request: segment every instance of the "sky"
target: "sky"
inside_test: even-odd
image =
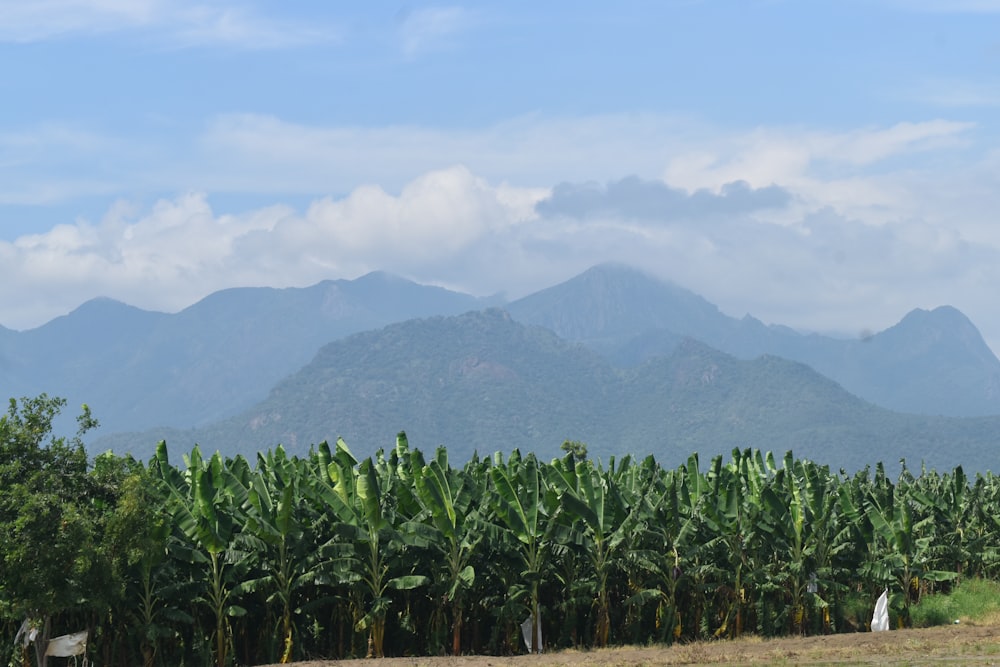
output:
[[[175,312],[220,289],[238,286],[304,286],[379,270],[477,295],[524,296],[605,262],[626,263],[699,293],[728,315],[855,337],[890,327],[912,309],[954,305],[973,321],[996,352],[1000,344],[1000,0],[677,0],[551,3],[509,1],[468,3],[188,0],[0,0],[0,325],[19,330],[34,328],[96,296],[110,297],[145,309]]]

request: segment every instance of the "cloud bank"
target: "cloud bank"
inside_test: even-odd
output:
[[[699,292],[734,316],[750,313],[767,321],[848,335],[888,327],[913,308],[952,304],[969,314],[989,338],[1000,326],[992,312],[993,286],[1000,281],[1000,237],[988,226],[963,228],[899,212],[874,223],[820,198],[838,189],[804,169],[787,184],[752,185],[743,179],[691,190],[659,179],[634,175],[603,182],[566,182],[551,188],[518,187],[481,176],[463,165],[421,173],[394,192],[375,185],[359,185],[343,195],[315,198],[305,207],[274,205],[233,214],[216,212],[206,194],[192,193],[162,199],[144,210],[121,200],[96,222],[83,220],[0,244],[0,298],[7,327],[34,327],[96,296],[108,296],[148,309],[176,311],[220,288],[251,285],[304,286],[329,278],[353,277],[378,269],[480,295],[502,292],[513,298],[556,283],[603,261],[624,261]],[[920,177],[898,177],[897,187],[928,206],[927,214],[955,202],[919,196]],[[872,184],[860,177],[840,181],[842,188],[864,194]],[[696,177],[731,173],[722,158]],[[741,160],[739,149],[728,160]]]
[[[724,184],[718,193],[703,189],[689,193],[662,182],[644,181],[634,175],[603,186],[593,183],[578,185],[563,183],[554,188],[552,195],[537,204],[536,210],[540,215],[549,217],[562,216],[590,219],[595,217],[626,220],[657,221],[714,219],[727,216],[742,216],[758,210],[785,207],[792,198],[788,191],[775,185],[753,189],[744,180]]]
[[[994,313],[994,286],[1000,282],[1000,234],[991,211],[1000,210],[1000,158],[976,141],[979,128],[969,122],[937,119],[834,131],[772,125],[733,131],[657,114],[616,114],[571,118],[530,115],[483,127],[452,130],[423,126],[342,126],[296,123],[267,114],[230,114],[215,117],[192,144],[159,149],[161,160],[143,161],[148,148],[70,125],[48,124],[0,136],[0,204],[47,202],[84,195],[118,201],[92,219],[69,220],[43,233],[0,241],[0,325],[21,329],[37,326],[91,298],[105,295],[143,308],[176,311],[220,288],[254,285],[297,286],[379,270],[480,295],[502,292],[513,298],[553,284],[607,260],[632,264],[700,293],[727,312],[808,329],[849,333],[887,328],[912,308],[954,304],[973,319],[995,347],[1000,341],[1000,315]],[[263,204],[235,209],[225,205],[225,194],[253,193]]]

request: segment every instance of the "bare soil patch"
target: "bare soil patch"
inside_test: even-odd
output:
[[[648,665],[716,665],[720,664],[797,665],[992,665],[1000,663],[1000,626],[963,624],[920,629],[899,630],[877,633],[853,633],[821,636],[766,639],[752,637],[666,646],[622,647],[589,651],[568,650],[539,655],[497,656],[422,657],[387,658],[379,660],[312,661],[295,663],[295,667],[397,667],[637,667]]]

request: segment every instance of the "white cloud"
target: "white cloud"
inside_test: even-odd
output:
[[[8,327],[24,328],[37,325],[95,296],[109,296],[147,309],[178,310],[213,291],[226,287],[252,285],[307,285],[330,277],[353,276],[377,269],[388,269],[404,275],[427,274],[433,265],[450,262],[487,234],[504,234],[532,215],[534,201],[544,193],[493,185],[459,167],[425,174],[411,182],[398,194],[390,194],[375,186],[361,186],[342,199],[326,198],[314,202],[304,214],[279,205],[236,215],[216,215],[203,194],[189,194],[158,202],[142,215],[126,203],[116,203],[101,221],[59,225],[45,234],[24,236],[11,243],[0,243],[0,305]]]
[[[328,193],[344,194],[361,185],[374,183],[396,192],[420,174],[460,164],[493,183],[517,179],[517,185],[550,187],[557,182],[610,181],[632,174],[648,179],[661,178],[674,187],[717,190],[727,183],[744,180],[756,188],[777,184],[792,189],[813,207],[822,203],[884,213],[899,203],[900,191],[892,181],[901,170],[920,171],[924,162],[966,150],[974,125],[942,119],[834,132],[797,128],[765,127],[743,131],[723,131],[681,118],[654,114],[614,114],[569,118],[528,115],[477,128],[451,129],[412,125],[364,126],[305,125],[261,114],[227,114],[213,118],[193,143],[175,142],[169,146],[125,141],[72,127],[40,126],[0,137],[4,158],[0,158],[0,202],[46,202],[86,194],[133,196],[186,190],[319,197]],[[908,162],[902,167],[892,161],[901,156]]]
[[[727,183],[743,179],[755,188],[778,184],[795,192],[809,209],[832,205],[848,215],[861,217],[872,224],[915,213],[920,201],[913,196],[910,173],[922,170],[921,155],[961,150],[969,146],[967,136],[976,127],[970,123],[940,120],[913,123],[906,122],[883,128],[864,128],[841,132],[780,128],[759,128],[748,133],[723,136],[672,157],[663,173],[665,181],[692,190],[704,188],[717,190]],[[884,168],[881,163],[905,156],[909,162],[903,167],[893,163]]]
[[[200,140],[199,160],[206,189],[301,193],[344,192],[361,183],[378,183],[396,190],[417,174],[455,164],[464,164],[474,172],[492,180],[505,180],[515,173],[520,182],[550,185],[560,181],[613,180],[632,173],[645,178],[661,176],[670,184],[692,190],[711,188],[742,180],[757,188],[775,184],[819,188],[824,183],[848,182],[859,175],[867,179],[886,160],[906,155],[913,169],[920,169],[920,156],[964,148],[973,124],[946,120],[934,120],[836,132],[775,127],[723,132],[684,119],[654,114],[613,114],[575,118],[525,116],[482,128],[447,130],[424,126],[347,127],[294,124],[272,116],[253,114],[235,114],[216,117]],[[199,166],[185,164],[187,174]]]
[[[94,164],[108,162],[102,158],[113,155],[118,162],[135,156],[139,147],[81,127],[61,122],[40,122],[34,126],[0,133],[0,204],[37,205],[62,201],[74,197],[92,195],[114,196],[123,186],[122,175],[105,173]]]
[[[255,114],[233,114],[216,117],[200,140],[199,164],[210,189],[247,189],[259,192],[345,192],[360,183],[377,183],[396,190],[419,173],[464,163],[474,172],[497,182],[515,175],[520,182],[549,185],[559,180],[608,179],[622,177],[623,170],[649,176],[661,172],[667,155],[683,144],[692,131],[691,124],[652,114],[618,114],[577,118],[552,118],[530,115],[484,127],[460,130],[410,125],[394,125],[377,127],[302,125],[271,116]]]
[[[891,157],[959,146],[963,136],[976,127],[972,123],[941,120],[919,122],[904,122],[888,127],[859,129],[841,132],[780,128],[759,128],[748,133],[732,133],[718,137],[708,144],[715,150],[703,146],[673,159],[667,168],[667,181],[687,185],[716,186],[735,180],[745,180],[754,186],[801,181],[813,166],[828,164],[838,168],[853,168],[870,166]]]
[[[947,13],[1000,13],[1000,0],[888,0],[890,5],[907,10],[926,12]]]
[[[361,257],[382,266],[400,266],[407,270],[436,261],[448,261],[472,242],[493,230],[502,231],[530,212],[511,207],[501,199],[496,189],[463,168],[452,168],[423,175],[406,186],[398,196],[390,195],[377,186],[361,186],[344,199],[325,198],[313,204],[298,225],[296,237],[309,239],[306,244],[311,252],[332,256]]]
[[[360,185],[377,183],[388,191],[398,191],[418,175],[460,164],[493,183],[501,183],[516,178],[516,186],[549,187],[558,181],[609,180],[631,173],[650,178],[660,174],[669,156],[681,152],[703,131],[691,123],[653,114],[622,114],[576,118],[553,118],[529,115],[478,128],[453,130],[424,126],[333,126],[296,124],[268,115],[234,114],[215,117],[194,141],[174,140],[168,144],[109,136],[75,126],[41,125],[0,136],[0,204],[46,204],[83,196],[156,197],[189,190],[236,194],[320,197],[331,192],[342,196]]]
[[[340,41],[340,29],[331,25],[313,25],[259,16],[241,7],[194,5],[175,15],[173,34],[178,43],[190,46],[220,44],[252,49],[275,49],[315,43]]]
[[[473,14],[465,8],[457,6],[437,6],[410,10],[405,8],[398,15],[398,32],[401,50],[406,57],[413,58],[425,52],[449,48],[457,35],[467,30],[475,24]]]
[[[161,3],[157,0],[39,0],[31,2],[23,2],[19,0],[0,0],[0,41],[32,42],[72,33],[101,33],[145,26],[154,21],[161,11]]]
[[[0,0],[0,42],[30,43],[73,35],[95,35],[134,31],[157,34],[167,45],[188,46],[218,44],[254,49],[283,47],[336,39],[338,32],[333,26],[320,26],[275,19],[259,15],[246,7],[228,2],[193,2],[182,0]]]
[[[67,125],[49,122],[41,124],[22,132],[7,131],[0,134],[0,149],[5,161],[15,159],[18,154],[47,151],[94,151],[107,145],[107,141],[100,135]]]
[[[7,326],[24,327],[38,324],[97,295],[111,296],[148,309],[177,310],[215,290],[238,285],[305,285],[332,277],[353,277],[374,269],[387,269],[420,281],[442,284],[478,294],[506,291],[513,297],[554,283],[600,262],[622,260],[696,290],[735,316],[748,311],[763,319],[811,329],[849,331],[885,328],[910,309],[950,303],[964,310],[987,331],[1000,331],[992,313],[993,285],[1000,277],[1000,244],[968,240],[959,230],[912,217],[874,226],[825,206],[806,214],[793,225],[776,224],[765,214],[713,217],[710,222],[685,216],[655,225],[640,224],[611,215],[539,217],[533,207],[548,191],[492,184],[461,166],[425,173],[394,194],[376,186],[359,186],[343,197],[322,197],[300,212],[280,205],[227,216],[213,211],[204,195],[190,194],[159,202],[144,213],[125,203],[115,204],[101,221],[61,225],[48,232],[0,245],[0,297]]]
[[[817,145],[815,149],[822,158],[859,165],[868,165],[893,156],[953,146],[961,135],[974,128],[974,123],[939,120],[923,122],[902,122],[886,128],[868,128],[838,135],[820,136],[814,140]]]
[[[951,109],[964,108],[991,108],[1000,107],[1000,86],[992,83],[958,80],[945,80],[938,79],[927,81],[905,94],[907,98],[922,104]]]
[[[422,127],[332,127],[299,125],[266,115],[220,116],[193,151],[159,175],[139,174],[152,182],[194,185],[207,192],[300,193],[313,199],[299,210],[277,205],[224,216],[212,210],[205,195],[183,195],[140,211],[118,204],[98,223],[80,222],[0,246],[0,324],[19,327],[37,325],[93,296],[106,295],[148,308],[175,310],[212,291],[235,285],[299,285],[381,269],[479,294],[503,291],[514,297],[562,280],[599,262],[620,261],[638,265],[705,295],[734,316],[749,312],[765,320],[812,329],[855,331],[888,327],[910,309],[950,303],[964,310],[996,344],[1000,341],[1000,316],[994,314],[994,286],[1000,279],[1000,234],[990,211],[1000,210],[1000,159],[975,143],[977,126],[939,119],[839,131],[772,127],[723,132],[671,117],[624,114],[572,119],[527,116],[489,127],[456,131]],[[783,193],[784,206],[751,206],[732,215],[699,215],[700,207],[656,225],[619,217],[615,206],[593,215],[537,216],[534,207],[557,182],[614,184],[633,174],[647,182],[659,178],[681,199],[701,188],[723,196],[725,184],[743,180],[758,191]],[[515,173],[521,184],[506,182]]]

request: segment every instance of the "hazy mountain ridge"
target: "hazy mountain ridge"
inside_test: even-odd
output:
[[[0,369],[5,369],[2,386],[9,396],[32,395],[42,391],[67,398],[71,407],[87,402],[102,422],[104,432],[144,429],[157,425],[188,427],[219,420],[264,398],[273,385],[306,364],[323,344],[351,333],[375,328],[401,319],[436,314],[453,314],[483,307],[485,300],[435,287],[420,285],[379,271],[354,280],[325,281],[306,288],[236,288],[217,292],[175,314],[145,311],[108,299],[94,299],[38,328],[0,339]]]
[[[455,442],[456,452],[478,447],[482,451],[557,440],[560,445],[568,428],[592,435],[604,412],[603,388],[617,381],[620,373],[592,350],[564,342],[547,329],[516,324],[504,310],[488,309],[458,316],[417,319],[349,336],[324,346],[311,363],[273,388],[268,398],[240,416],[194,431],[157,430],[140,436],[146,444],[164,436],[184,446],[200,441],[225,450],[266,447],[281,441],[291,452],[339,435],[358,443],[391,442],[399,430],[406,430],[412,437],[437,444]],[[500,431],[506,444],[489,445]]]
[[[135,443],[145,450],[153,426],[174,441],[200,433],[206,446],[231,447],[232,415],[254,413],[240,428],[249,442],[306,446],[321,435],[302,428],[316,411],[333,410],[343,428],[322,431],[323,436],[356,433],[361,447],[406,430],[416,437],[450,437],[465,443],[431,443],[493,451],[515,441],[538,450],[568,438],[593,442],[598,451],[612,452],[616,443],[656,442],[662,437],[687,449],[725,442],[766,441],[778,448],[809,438],[836,447],[839,439],[871,441],[871,428],[913,432],[912,440],[932,449],[945,433],[983,451],[982,420],[932,421],[907,415],[873,418],[864,400],[847,409],[840,385],[873,402],[911,412],[963,414],[999,413],[1000,364],[966,317],[952,307],[913,311],[894,327],[861,340],[841,340],[765,324],[749,315],[736,320],[694,293],[623,266],[603,264],[568,281],[506,305],[507,314],[455,329],[446,316],[479,311],[493,302],[380,273],[301,288],[239,288],[217,292],[175,315],[148,312],[108,299],[96,299],[38,329],[22,332],[0,329],[0,372],[8,396],[29,395],[43,391],[68,398],[71,407],[86,401],[103,422],[99,443],[129,444],[129,436],[111,437],[116,432],[145,431]],[[698,339],[727,379],[723,385],[698,385],[680,362],[698,348],[691,339]],[[444,350],[407,338],[410,319],[431,317]],[[798,394],[785,395],[783,385],[797,378],[772,356],[810,364]],[[302,376],[338,401],[334,408],[295,393]],[[807,403],[801,397],[818,392],[819,380],[835,388],[836,401]],[[310,377],[310,366],[326,363],[337,349],[343,356],[326,370],[327,384]],[[296,396],[301,407],[260,408],[286,394]],[[508,356],[495,360],[474,351],[487,342]],[[772,402],[756,405],[754,395],[775,384]],[[436,400],[465,407],[450,414],[439,411]],[[427,387],[428,368],[447,391]],[[364,388],[364,394],[344,393],[348,381]],[[390,358],[402,369],[386,375],[384,366]],[[486,408],[466,404],[469,396],[479,396]],[[647,417],[673,414],[677,423]],[[526,365],[515,363],[521,353],[532,360]],[[528,322],[530,335],[513,326]],[[438,357],[463,349],[463,357]],[[499,411],[496,401],[518,408]],[[420,359],[431,366],[417,374]],[[726,404],[739,398],[741,408]]]
[[[812,334],[801,334],[781,325],[766,325],[749,315],[741,319],[732,318],[689,291],[620,265],[601,265],[563,283],[511,303],[506,307],[516,319],[550,328],[564,338],[588,344],[619,363],[628,364],[669,354],[680,340],[689,336],[744,360],[768,354],[802,362],[843,385],[849,391],[878,405],[902,412],[956,416],[1000,415],[1000,362],[985,343],[975,326],[959,311],[946,305],[930,311],[914,310],[893,327],[869,337],[847,340]]]
[[[564,439],[585,441],[593,455],[604,459],[629,453],[651,453],[670,466],[696,450],[706,456],[745,447],[785,451],[853,470],[880,459],[893,463],[904,457],[914,466],[949,467],[963,461],[970,470],[989,465],[994,452],[1000,417],[973,420],[897,414],[863,401],[805,365],[772,356],[743,361],[687,338],[667,357],[659,357],[629,369],[616,368],[588,348],[564,341],[545,329],[516,323],[506,312],[494,309],[455,316],[413,320],[345,338],[325,346],[311,363],[277,386],[265,401],[235,417],[202,429],[184,432],[161,430],[104,441],[118,449],[132,445],[144,452],[163,437],[174,450],[185,451],[197,442],[229,454],[250,453],[282,443],[290,452],[304,453],[312,443],[343,436],[356,451],[368,453],[379,447],[390,448],[398,431],[405,430],[412,444],[426,451],[445,444],[455,460],[516,447],[548,457],[559,455]]]

